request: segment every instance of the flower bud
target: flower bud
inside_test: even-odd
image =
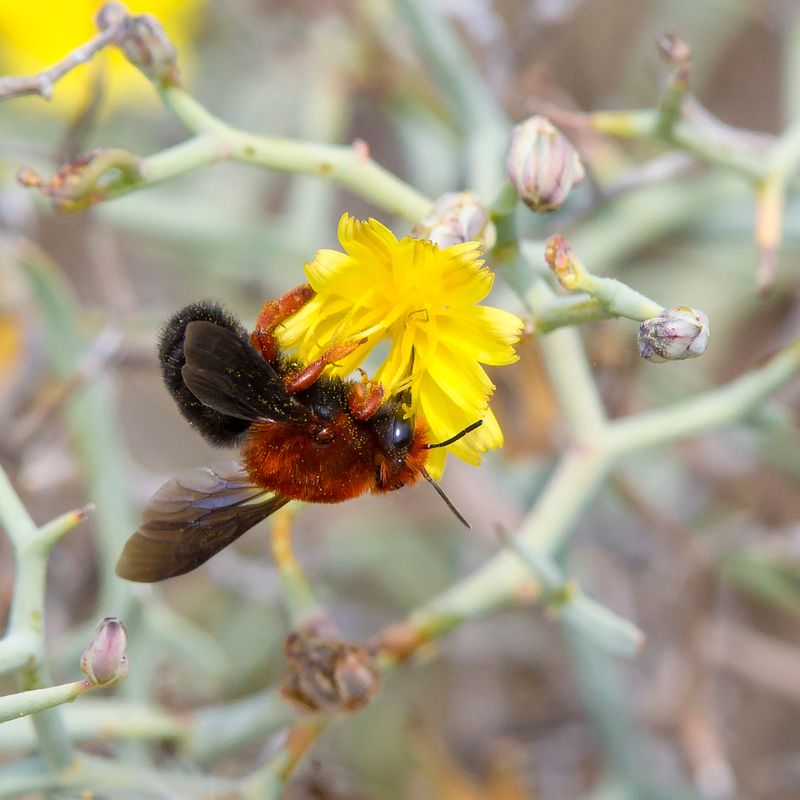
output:
[[[473,191],[444,193],[438,198],[429,212],[411,231],[412,238],[425,239],[431,241],[443,248],[469,241],[478,241],[485,252],[491,249],[496,241],[496,231],[488,209]]]
[[[333,711],[353,712],[365,707],[377,690],[379,677],[373,658],[365,649],[353,644],[306,634],[294,633],[287,638],[285,645],[288,668],[288,675],[281,689],[282,696],[302,710],[310,712]]]
[[[563,134],[542,116],[534,116],[513,128],[506,160],[508,175],[520,198],[532,210],[541,212],[554,210],[563,203],[572,187],[584,178],[585,173],[577,152]]]
[[[640,326],[638,335],[639,349],[641,357],[655,363],[698,357],[704,353],[707,347],[710,335],[708,318],[704,312],[687,307],[680,306],[673,309],[665,309],[659,316],[643,321]]]
[[[106,617],[101,621],[96,630],[94,638],[83,654],[81,661],[81,670],[92,685],[104,688],[114,686],[125,678],[128,672],[128,664],[125,652],[127,641],[127,632],[124,625],[119,619],[112,617]]]

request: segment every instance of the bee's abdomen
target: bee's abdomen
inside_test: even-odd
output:
[[[290,498],[315,503],[335,503],[354,498],[374,488],[375,472],[372,452],[357,430],[353,430],[351,421],[341,414],[339,419],[326,429],[324,440],[315,437],[314,431],[287,424],[254,422],[242,450],[242,462],[251,480],[257,485]]]
[[[181,370],[185,363],[184,344],[187,326],[194,321],[208,321],[230,330],[243,340],[249,342],[248,333],[238,321],[218,304],[202,301],[187,306],[176,313],[165,324],[160,337],[158,350],[163,380],[182,414],[209,443],[218,446],[235,446],[251,425],[248,421],[225,415],[201,403],[184,383]]]

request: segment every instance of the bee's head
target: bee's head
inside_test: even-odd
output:
[[[388,458],[402,458],[408,451],[413,441],[415,432],[413,420],[405,418],[401,404],[393,408],[388,409],[384,412],[382,408],[376,415],[374,422],[374,431],[383,454]]]
[[[482,425],[482,420],[478,420],[442,442],[428,443],[428,426],[420,419],[407,419],[402,396],[391,399],[382,405],[370,421],[381,453],[376,460],[378,491],[390,491],[412,484],[422,477],[432,485],[458,519],[469,529],[469,524],[440,487],[431,477],[425,468],[429,450],[451,444]]]
[[[376,465],[378,470],[378,486],[383,490],[393,490],[412,483],[418,479],[427,456],[425,446],[427,441],[424,423],[413,418],[407,418],[402,398],[396,397],[386,401],[369,421],[377,443]]]
[[[403,395],[398,395],[384,402],[370,421],[379,448],[385,458],[391,462],[395,462],[399,465],[404,459],[415,443],[417,428],[414,417],[407,417],[407,407],[404,402],[407,398]]]

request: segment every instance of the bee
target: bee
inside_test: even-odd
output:
[[[128,539],[115,570],[120,577],[138,582],[155,582],[192,571],[292,499],[317,503],[338,503],[369,492],[382,493],[410,486],[421,477],[431,483],[462,524],[470,526],[425,469],[429,449],[449,445],[482,424],[479,420],[443,442],[429,443],[427,426],[421,417],[408,418],[404,393],[386,397],[383,387],[362,374],[361,381],[322,374],[326,367],[347,356],[366,340],[356,339],[334,344],[308,365],[281,352],[275,330],[314,296],[311,286],[304,285],[263,306],[252,334],[218,304],[203,301],[183,308],[167,321],[158,344],[163,381],[184,417],[212,446],[240,448],[238,461],[186,470],[164,484],[146,504],[139,529]]]

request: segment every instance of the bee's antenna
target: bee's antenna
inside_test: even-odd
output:
[[[431,484],[453,513],[466,528],[471,529],[470,525],[464,517],[458,510],[443,490],[427,472],[424,468],[421,471],[422,476]],[[479,422],[470,427],[470,430],[481,423]]]
[[[483,420],[478,420],[471,424],[456,434],[441,442],[425,445],[425,449],[431,449],[448,446],[482,425]]]

